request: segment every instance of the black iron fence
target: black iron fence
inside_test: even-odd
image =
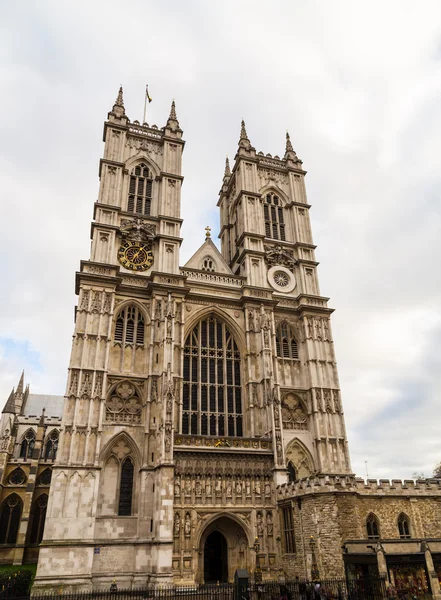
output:
[[[118,589],[114,583],[109,589],[84,592],[66,592],[61,588],[56,591],[43,594],[33,594],[31,600],[383,600],[387,598],[385,579],[331,579],[318,582],[311,582],[298,579],[282,581],[250,582],[237,585],[233,584],[204,584],[187,586],[173,585],[150,585],[141,589]],[[22,586],[16,587],[11,585],[0,591],[0,600],[16,599],[28,600],[30,596],[29,590],[23,590]]]

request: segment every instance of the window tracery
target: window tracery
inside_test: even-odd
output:
[[[49,486],[51,482],[52,474],[52,470],[49,468],[45,468],[40,474],[37,479],[36,485],[39,486]]]
[[[401,513],[398,518],[398,525],[399,535],[401,539],[407,539],[411,538],[410,529],[410,522],[409,518],[406,514],[402,513]]]
[[[39,544],[42,540],[47,509],[48,499],[48,494],[41,494],[34,502],[31,511],[31,520],[32,520],[30,532],[29,541],[32,544]]]
[[[187,337],[184,349],[183,403],[182,432],[200,435],[213,435],[243,437],[241,382],[241,366],[240,353],[232,335],[224,323],[212,316],[199,322]]]
[[[276,329],[276,346],[277,356],[286,359],[297,359],[299,358],[297,342],[291,326],[286,322],[281,322]]]
[[[216,267],[215,263],[211,257],[205,257],[202,263],[202,267],[201,268],[203,271],[214,272]]]
[[[54,430],[50,432],[46,442],[44,449],[44,459],[49,460],[55,460],[57,452],[59,440],[59,430]]]
[[[372,513],[370,513],[367,518],[366,520],[366,524],[367,536],[369,539],[377,539],[380,537],[379,532],[380,531],[379,527],[379,523],[377,517]]]
[[[284,429],[303,430],[307,430],[307,414],[300,400],[296,395],[289,393],[282,399],[282,420]]]
[[[0,515],[0,544],[15,544],[16,542],[21,518],[22,502],[20,498],[17,494],[13,493],[8,496],[3,502]]]
[[[35,441],[36,433],[30,428],[24,435],[22,441],[20,449],[20,458],[31,458],[35,445]]]
[[[265,236],[270,238],[284,241],[286,239],[285,234],[285,229],[283,209],[281,199],[275,193],[269,193],[265,195],[264,204]]]
[[[136,306],[125,306],[120,312],[119,312],[115,322],[114,341],[126,345],[130,345],[134,344],[139,345],[144,345],[145,333],[145,326],[143,314]]]
[[[26,476],[23,470],[19,467],[18,467],[11,472],[8,478],[8,483],[11,485],[21,485],[25,483],[26,481]]]
[[[140,423],[142,407],[142,403],[135,386],[129,381],[122,381],[114,388],[112,393],[106,402],[106,421],[129,423]]]
[[[130,176],[128,202],[127,207],[127,211],[135,214],[150,215],[152,198],[153,177],[149,169],[146,164],[142,163],[133,168]]]

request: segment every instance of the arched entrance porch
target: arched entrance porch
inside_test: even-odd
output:
[[[219,516],[207,524],[200,537],[199,550],[198,581],[202,583],[230,582],[234,581],[234,573],[238,568],[251,570],[253,566],[251,559],[247,535],[243,527],[235,518],[227,516]]]

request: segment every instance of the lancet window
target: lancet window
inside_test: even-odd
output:
[[[48,501],[48,494],[41,494],[34,502],[31,511],[31,526],[29,538],[29,542],[32,544],[39,544],[42,540],[45,521]]]
[[[35,436],[36,438],[35,432],[30,428],[25,434],[22,440],[20,450],[20,458],[31,458],[35,445]]]
[[[295,540],[295,533],[294,528],[293,513],[291,504],[281,507],[282,517],[283,544],[285,553],[296,553]]]
[[[372,513],[370,514],[369,514],[366,520],[366,524],[367,536],[370,539],[377,539],[380,537],[379,530],[380,532],[379,523],[377,517]]]
[[[182,433],[186,434],[242,437],[243,433],[241,382],[241,364],[240,353],[232,335],[224,323],[213,316],[199,322],[186,338],[184,350],[184,367]]]
[[[406,514],[402,513],[401,513],[398,518],[398,525],[399,535],[401,539],[408,539],[411,537],[410,532],[410,523],[409,518]]]
[[[150,215],[151,209],[152,195],[153,179],[150,171],[146,164],[142,163],[133,168],[130,176],[128,201],[127,208],[128,212],[145,215]]]
[[[49,435],[46,441],[44,449],[44,459],[49,460],[55,460],[57,452],[59,439],[59,430],[53,430]]]
[[[288,359],[297,359],[299,358],[297,342],[291,327],[287,322],[283,322],[279,324],[276,330],[276,344],[277,356]]]
[[[284,241],[286,239],[285,234],[285,229],[283,209],[281,199],[275,193],[268,193],[265,197],[263,206],[264,208],[265,236],[270,238]]]
[[[114,340],[123,344],[131,344],[144,345],[145,329],[144,318],[140,310],[135,306],[127,306],[119,312],[115,323]]]
[[[134,474],[134,466],[130,457],[127,457],[121,465],[120,482],[120,489],[118,511],[118,515],[123,516],[132,515],[132,509],[133,484]]]
[[[0,518],[0,544],[15,544],[16,542],[21,518],[22,506],[22,502],[20,498],[17,494],[13,493],[4,500],[1,507]]]
[[[287,467],[288,473],[288,478],[289,482],[295,482],[297,479],[297,475],[296,470],[292,462],[289,462]]]

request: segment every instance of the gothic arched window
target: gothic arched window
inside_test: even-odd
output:
[[[39,486],[49,486],[51,482],[52,472],[53,471],[49,468],[45,468],[40,474],[37,479],[36,485]]]
[[[35,432],[30,428],[23,437],[20,449],[20,458],[31,458],[33,450],[35,446],[35,436],[36,438]]]
[[[130,176],[128,202],[127,207],[128,212],[145,215],[150,215],[152,198],[152,191],[153,179],[150,171],[146,164],[142,163],[133,168]]]
[[[286,239],[285,234],[285,227],[282,203],[279,197],[273,193],[269,193],[265,195],[264,204],[265,236],[270,238],[284,241]]]
[[[202,269],[203,271],[207,271],[214,272],[215,270],[215,264],[212,258],[210,257],[205,257],[202,263]]]
[[[398,518],[398,526],[399,534],[400,538],[404,539],[408,539],[411,537],[410,530],[410,522],[409,518],[406,514],[402,513],[401,513]]]
[[[377,517],[372,513],[370,513],[367,518],[366,520],[366,524],[367,536],[369,539],[377,539],[380,537],[379,532],[379,523]]]
[[[144,333],[145,331],[144,318],[140,310],[135,306],[127,306],[120,311],[115,322],[114,340],[123,344],[131,344],[144,345]]]
[[[55,460],[57,452],[59,439],[59,430],[53,430],[49,435],[46,442],[44,450],[44,458],[47,460]]]
[[[10,485],[21,485],[25,483],[26,481],[26,476],[23,470],[19,467],[15,469],[10,473],[10,474],[7,481]]]
[[[34,502],[32,506],[31,513],[31,526],[29,538],[29,542],[32,544],[39,544],[42,540],[45,521],[48,501],[48,494],[41,494]]]
[[[182,433],[187,434],[242,437],[243,433],[241,385],[241,362],[239,350],[232,335],[224,323],[213,316],[199,322],[186,338],[184,350],[183,399]]]
[[[297,475],[296,470],[292,462],[289,462],[287,467],[288,473],[288,481],[291,482],[295,482],[297,479]]]
[[[284,358],[291,359],[299,359],[297,342],[293,334],[291,326],[284,322],[279,324],[276,330],[276,344],[277,356]]]
[[[20,498],[17,494],[13,493],[6,498],[1,506],[0,519],[0,544],[15,544],[16,542],[18,532],[20,523],[22,506],[22,502]]]
[[[118,510],[118,515],[123,516],[131,515],[132,513],[133,477],[134,479],[134,466],[130,457],[127,457],[121,465],[120,480],[120,488]]]

